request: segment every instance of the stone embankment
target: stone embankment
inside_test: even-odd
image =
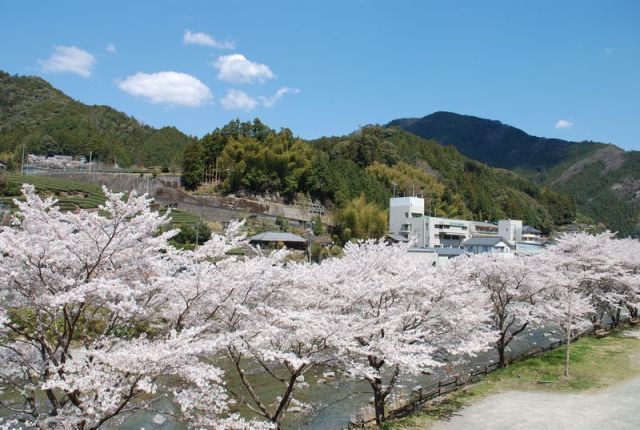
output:
[[[146,175],[123,173],[109,173],[105,172],[93,173],[60,172],[52,171],[44,175],[80,182],[85,182],[97,185],[104,185],[115,191],[130,191],[135,189],[140,194],[146,193],[152,197],[162,206],[170,205],[184,211],[196,214],[208,221],[215,221],[225,224],[232,220],[250,217],[273,223],[279,217],[286,218],[293,226],[300,226],[308,224],[314,216],[321,215],[323,223],[331,225],[332,221],[330,216],[324,214],[324,209],[315,205],[287,205],[263,199],[257,200],[242,197],[226,196],[192,195],[179,189],[180,176],[161,175],[154,177]]]

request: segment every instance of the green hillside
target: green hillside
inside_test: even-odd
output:
[[[0,71],[0,149],[1,159],[8,163],[16,163],[20,158],[23,144],[27,152],[48,155],[59,154],[88,157],[91,151],[94,159],[111,164],[115,159],[120,166],[146,166],[175,167],[180,165],[183,148],[192,139],[173,127],[157,129],[141,124],[133,118],[106,106],[88,106],[74,100],[52,86],[41,78],[24,76],[13,76]]]
[[[391,121],[387,127],[398,127],[424,138],[433,139],[446,145],[451,145],[467,156],[496,167],[511,169],[536,182],[557,191],[568,193],[574,197],[578,210],[595,221],[604,223],[608,228],[623,235],[640,236],[640,154],[636,151],[625,151],[613,145],[593,142],[571,142],[559,139],[549,139],[529,135],[523,131],[497,121],[445,112],[438,112],[421,118],[410,118]]]
[[[508,170],[496,169],[463,156],[455,148],[443,146],[432,140],[426,140],[398,129],[370,126],[350,135],[306,141],[296,138],[288,128],[275,132],[256,119],[252,124],[235,121],[203,137],[201,141],[187,147],[183,178],[193,189],[197,186],[202,173],[190,174],[205,171],[217,165],[221,173],[223,191],[277,192],[290,199],[298,193],[304,193],[340,208],[363,194],[367,201],[386,208],[394,189],[400,195],[414,193],[425,197],[428,209],[434,215],[471,218],[478,220],[496,220],[502,218],[518,218],[547,232],[553,225],[571,222],[575,216],[575,208],[571,197],[535,184]]]

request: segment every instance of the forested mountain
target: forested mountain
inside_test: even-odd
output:
[[[426,140],[405,131],[375,126],[369,126],[347,136],[328,137],[306,142],[297,138],[287,128],[277,132],[256,120],[252,123],[233,122],[203,137],[201,141],[187,147],[183,174],[192,188],[197,187],[201,173],[195,174],[196,182],[191,182],[189,171],[203,172],[217,165],[223,180],[222,189],[229,192],[243,189],[254,192],[277,191],[288,197],[301,192],[342,207],[363,194],[367,201],[385,208],[394,188],[399,195],[412,193],[425,196],[430,213],[444,216],[472,218],[478,220],[495,220],[501,218],[517,218],[548,231],[552,225],[571,222],[576,214],[572,198],[535,184],[508,170],[492,168],[463,156],[455,148],[443,146],[432,140]]]
[[[74,100],[52,86],[41,78],[24,76],[13,76],[0,71],[0,158],[6,162],[19,160],[23,144],[27,152],[50,155],[57,154],[89,156],[91,150],[95,159],[110,163],[116,160],[120,166],[180,166],[184,146],[193,139],[173,127],[157,129],[142,124],[123,113],[106,106],[88,106]]]
[[[87,106],[72,99],[38,77],[19,77],[0,72],[0,160],[7,162],[19,160],[23,145],[27,152],[43,154],[93,155],[94,159],[109,162],[116,159],[120,166],[183,166],[183,184],[192,190],[217,167],[215,175],[222,180],[222,191],[278,192],[288,200],[302,193],[341,208],[360,208],[344,212],[342,219],[352,232],[380,230],[376,227],[355,224],[351,217],[381,212],[395,188],[397,193],[424,195],[430,213],[444,216],[494,220],[507,217],[517,218],[546,231],[554,225],[569,222],[576,216],[572,198],[533,183],[510,171],[492,168],[464,156],[455,149],[398,129],[370,126],[349,135],[307,141],[297,138],[290,129],[273,130],[259,121],[247,122],[234,121],[198,139],[188,137],[174,128],[155,129],[107,106]],[[370,203],[379,209],[362,208]]]
[[[613,145],[593,142],[572,142],[559,139],[548,139],[529,135],[521,130],[497,121],[445,112],[437,112],[422,118],[399,119],[390,122],[387,127],[399,127],[423,138],[434,139],[443,144],[453,146],[465,155],[493,166],[511,169],[538,183],[557,191],[570,193],[575,199],[579,211],[622,235],[640,235],[640,152],[623,150]]]

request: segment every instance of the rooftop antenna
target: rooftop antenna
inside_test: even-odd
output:
[[[415,184],[412,184],[412,197],[416,197],[415,192]]]

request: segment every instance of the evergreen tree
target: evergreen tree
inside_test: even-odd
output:
[[[199,186],[202,181],[204,172],[204,154],[203,147],[200,141],[195,140],[186,146],[183,157],[181,182],[183,187],[189,190],[194,190]]]

